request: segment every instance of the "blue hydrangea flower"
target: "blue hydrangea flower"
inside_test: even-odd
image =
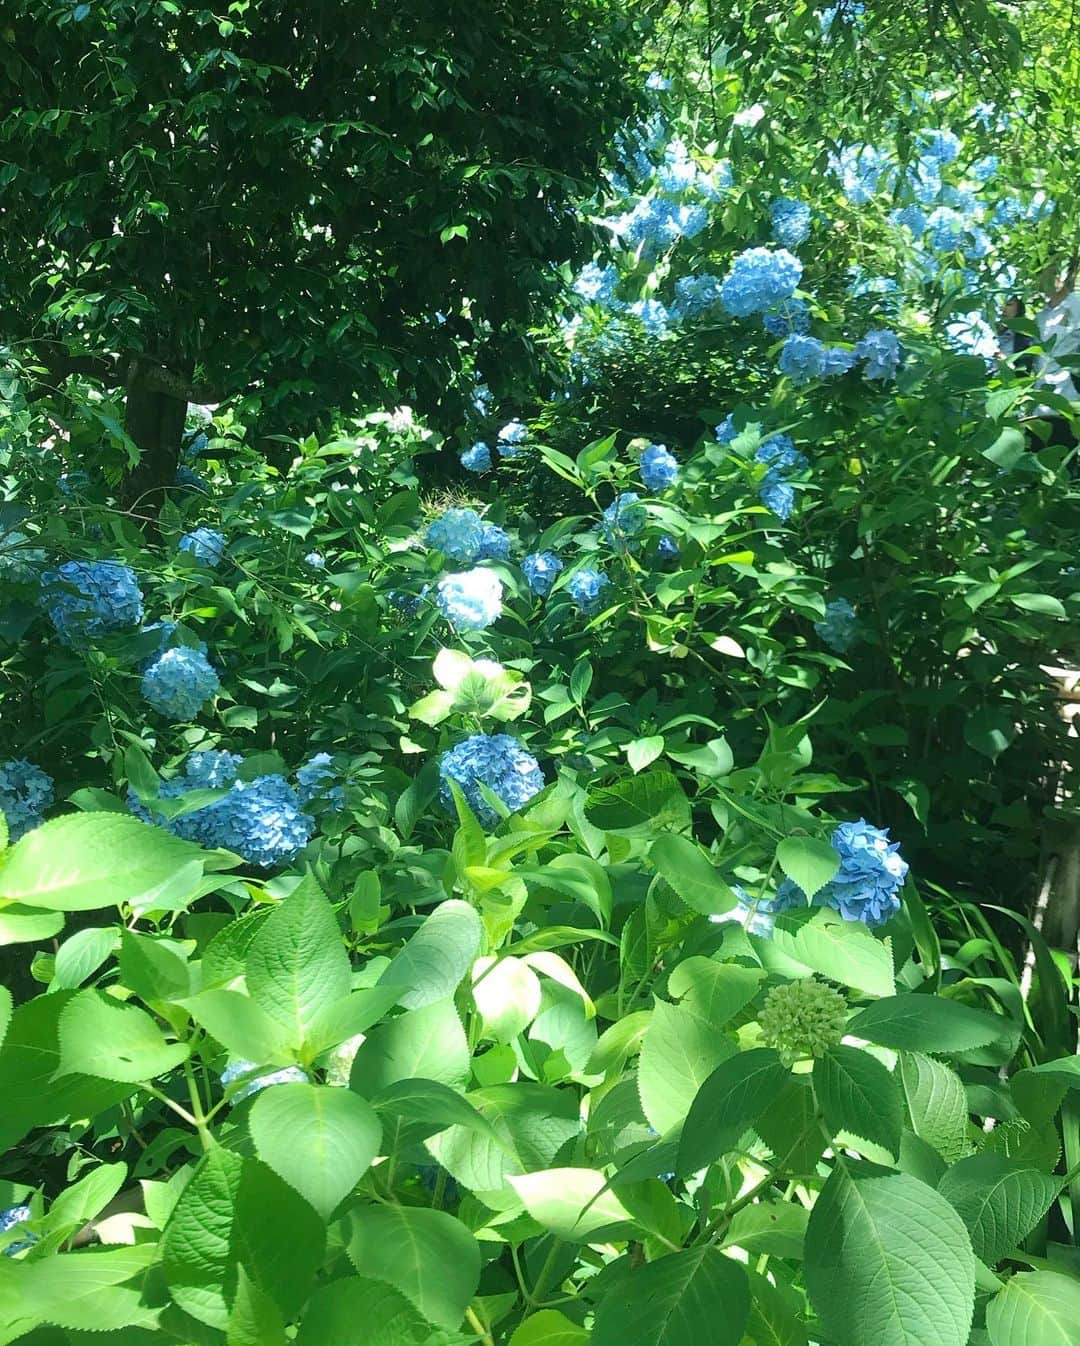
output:
[[[199,527],[181,538],[178,545],[179,550],[188,552],[204,565],[214,568],[221,564],[225,556],[226,546],[225,537],[219,531],[206,527]]]
[[[930,246],[936,251],[956,251],[960,248],[967,225],[962,215],[951,207],[939,206],[929,216],[927,222],[927,238]]]
[[[481,786],[487,787],[512,813],[518,811],[544,787],[543,775],[536,759],[513,736],[505,734],[475,734],[444,753],[439,761],[440,799],[449,812],[455,812],[449,781],[455,781],[460,788],[469,806],[483,826],[494,827],[500,816],[481,794]]]
[[[460,462],[466,470],[476,473],[483,473],[491,469],[492,465],[491,450],[487,444],[481,441],[475,443],[460,455]]]
[[[855,354],[858,359],[865,361],[864,376],[872,380],[885,380],[894,378],[902,358],[900,342],[895,333],[886,329],[869,330],[856,345]]]
[[[839,653],[845,653],[857,639],[857,618],[855,610],[846,598],[838,598],[827,603],[823,620],[814,624],[814,629],[825,644]]]
[[[507,423],[498,431],[497,440],[501,456],[505,458],[514,458],[520,455],[528,439],[528,430],[526,425],[519,420],[515,419]]]
[[[805,301],[797,297],[793,297],[763,314],[762,320],[765,330],[770,334],[777,337],[784,336],[794,333],[802,334],[808,331],[810,323],[809,307]]]
[[[765,479],[759,488],[759,497],[763,505],[782,521],[786,521],[792,513],[795,502],[795,490],[787,481]]]
[[[680,549],[676,540],[669,535],[665,534],[659,537],[656,544],[656,557],[657,563],[663,565],[675,560],[680,556]]]
[[[720,300],[721,280],[708,272],[696,275],[689,275],[679,278],[675,283],[675,303],[671,310],[671,316],[680,321],[698,316],[715,307]]]
[[[746,250],[735,258],[733,265],[721,288],[721,299],[724,306],[733,315],[743,317],[769,310],[792,296],[802,275],[802,263],[786,249],[775,250],[761,247]]]
[[[716,201],[720,199],[724,191],[733,188],[734,178],[732,167],[729,161],[723,159],[708,173],[703,173],[699,175],[696,186],[701,195],[710,201]]]
[[[610,581],[604,573],[590,568],[580,568],[568,580],[565,587],[567,593],[583,614],[593,615],[601,609],[605,589],[609,587]]]
[[[143,598],[133,570],[117,562],[72,560],[64,563],[55,571],[49,571],[42,575],[42,603],[62,643],[73,648],[84,647],[96,637],[136,627],[143,617]]]
[[[305,555],[304,562],[310,569],[317,570],[322,570],[326,568],[326,564],[324,556],[319,551],[313,551]]]
[[[177,469],[174,481],[178,487],[193,490],[204,495],[208,495],[212,492],[209,482],[195,470],[186,464],[181,464]]]
[[[0,1210],[0,1234],[6,1234],[17,1227],[30,1221],[33,1216],[29,1205],[18,1205]],[[25,1236],[7,1244],[4,1250],[6,1256],[12,1257],[32,1246],[37,1240],[37,1235],[27,1231]]]
[[[729,413],[720,424],[715,427],[715,437],[718,443],[725,445],[729,444],[736,438],[739,433],[734,424],[733,415]]]
[[[6,821],[10,841],[14,842],[41,823],[44,812],[54,801],[54,783],[51,777],[39,767],[25,759],[9,759],[0,763],[0,810]]]
[[[459,564],[472,564],[478,557],[483,541],[484,523],[477,511],[467,508],[450,508],[430,524],[426,532],[426,543],[440,552],[449,560]]]
[[[646,90],[655,91],[665,91],[670,88],[671,80],[665,77],[659,71],[652,71],[647,77],[645,83]]]
[[[924,232],[927,224],[927,218],[925,213],[918,204],[913,203],[890,212],[890,219],[896,226],[908,229],[915,239],[919,239]]]
[[[785,340],[779,360],[779,368],[781,372],[791,378],[794,383],[801,385],[821,376],[824,370],[826,349],[824,343],[813,337],[794,333]]]
[[[759,497],[764,505],[784,522],[789,518],[795,504],[795,493],[788,481],[788,476],[806,469],[809,461],[796,448],[788,435],[779,434],[771,437],[759,446],[755,454],[755,461],[767,464],[768,469],[759,487]]]
[[[766,938],[771,938],[774,932],[777,913],[787,908],[775,898],[761,897],[753,898],[742,885],[735,884],[732,889],[738,899],[735,907],[726,912],[712,915],[708,918],[711,923],[721,924],[735,922],[741,924],[749,933]]]
[[[574,292],[587,302],[603,307],[611,307],[619,279],[618,269],[612,265],[601,266],[594,262],[589,262],[580,271],[573,284]]]
[[[640,460],[640,471],[643,483],[650,491],[661,492],[676,484],[679,476],[679,465],[676,459],[664,445],[650,444],[642,452]]]
[[[521,563],[521,568],[532,593],[542,597],[549,593],[563,568],[563,561],[550,550],[528,554]]]
[[[304,1083],[308,1082],[308,1075],[298,1066],[289,1066],[268,1071],[255,1075],[232,1093],[231,1102],[236,1104],[270,1086],[297,1082]],[[235,1081],[257,1069],[257,1063],[242,1059],[234,1059],[227,1064],[220,1077],[221,1085],[226,1088]]]
[[[622,492],[603,512],[601,525],[605,536],[612,545],[620,544],[640,533],[648,520],[645,509],[640,503],[640,498],[636,492]]]
[[[242,759],[240,755],[223,750],[203,750],[189,755],[185,764],[184,779],[186,789],[215,789],[227,787],[235,782]]]
[[[640,320],[646,332],[653,336],[662,336],[667,331],[669,316],[667,309],[659,300],[648,298],[637,301],[629,306],[629,311]]]
[[[961,150],[961,141],[955,134],[946,129],[931,129],[922,132],[920,137],[923,157],[936,163],[940,166],[945,166],[955,161]]]
[[[840,871],[814,896],[813,905],[833,907],[846,920],[858,920],[870,927],[882,925],[900,909],[898,893],[902,887],[909,867],[899,854],[899,844],[890,842],[887,829],[878,829],[861,819],[856,822],[839,824],[829,840],[840,859]],[[793,881],[787,878],[777,891],[777,901],[783,909],[807,904],[805,894]]]
[[[475,569],[445,576],[438,583],[436,603],[443,617],[458,630],[482,630],[493,624],[502,614],[503,585],[492,571],[482,568]]]
[[[991,223],[996,227],[1008,229],[1014,227],[1024,217],[1024,208],[1020,200],[1015,197],[1007,197],[998,202],[991,216]]]
[[[85,470],[79,469],[73,469],[62,474],[58,481],[58,488],[63,495],[69,498],[75,498],[89,493],[92,487],[91,478]]]
[[[212,804],[204,811],[213,815],[210,821],[215,846],[233,851],[252,864],[268,869],[289,861],[310,841],[315,821],[301,810],[296,792],[280,774],[269,774],[250,782],[236,781],[225,798]]]
[[[166,650],[149,665],[142,677],[141,689],[144,699],[158,712],[172,721],[186,721],[194,718],[220,686],[219,678],[204,654],[195,649],[182,646]]]
[[[483,536],[477,560],[508,560],[510,555],[511,541],[509,534],[502,528],[494,524],[484,523]]]
[[[316,799],[325,802],[331,809],[339,811],[344,807],[345,798],[344,786],[340,783],[340,776],[329,753],[321,752],[316,754],[298,769],[296,773],[298,799],[304,805]]]
[[[998,155],[991,154],[981,158],[972,164],[970,170],[971,176],[981,183],[985,183],[994,177],[999,172],[1000,162]]]
[[[870,146],[847,146],[837,154],[830,154],[829,159],[830,170],[840,179],[842,192],[853,205],[866,204],[878,190],[883,176],[890,165],[887,153]]]
[[[830,346],[825,349],[821,377],[826,378],[843,375],[853,368],[856,362],[856,356],[854,351],[838,346]]]
[[[810,236],[811,214],[809,207],[803,203],[787,197],[780,197],[771,202],[770,211],[773,239],[784,248],[791,249],[797,248]]]

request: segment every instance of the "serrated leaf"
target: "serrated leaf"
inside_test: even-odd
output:
[[[691,910],[707,915],[722,914],[732,909],[737,903],[737,896],[715,869],[695,843],[673,833],[659,836],[650,848],[649,857],[658,872]]]
[[[813,1064],[814,1088],[827,1125],[834,1136],[842,1132],[871,1142],[884,1148],[894,1157],[899,1156],[902,1110],[899,1085],[892,1073],[869,1053],[849,1046],[840,1045],[831,1049]]]
[[[635,774],[643,770],[662,755],[665,747],[665,739],[663,735],[655,735],[634,740],[625,746],[625,750],[629,766]]]
[[[60,1016],[58,1032],[60,1058],[57,1075],[82,1074],[117,1082],[133,1083],[153,1080],[180,1065],[190,1054],[186,1043],[168,1043],[162,1031],[151,1016],[134,1005],[122,1004],[93,989],[75,994]]]
[[[800,887],[809,900],[838,873],[840,859],[839,854],[828,841],[808,836],[790,836],[783,839],[776,847],[776,857],[783,872]]]
[[[895,1049],[941,1053],[961,1053],[1014,1037],[1016,1029],[1011,1020],[936,996],[912,993],[882,999],[857,1013],[848,1023],[847,1034]]]
[[[125,930],[121,934],[119,965],[122,982],[143,1001],[174,1001],[188,994],[190,989],[190,973],[184,959],[163,941]]]
[[[717,1249],[707,1246],[668,1255],[635,1270],[633,1274],[602,1299],[597,1309],[593,1337],[594,1346],[703,1346],[738,1346],[749,1318],[750,1300],[745,1270]]]
[[[312,1296],[306,1309],[295,1340],[295,1346],[330,1346],[355,1340],[359,1330],[364,1346],[419,1346],[431,1337],[431,1325],[426,1322],[407,1299],[388,1284],[372,1279],[357,1276],[340,1278],[320,1287]]]
[[[232,1054],[241,1058],[261,1064],[284,1064],[293,1059],[286,1045],[289,1040],[289,1029],[279,1021],[271,1018],[254,1000],[238,991],[212,988],[182,1002],[195,1021]]]
[[[775,1201],[760,1201],[744,1207],[731,1219],[719,1247],[739,1247],[748,1253],[763,1253],[783,1257],[801,1258],[809,1214],[807,1209],[795,1203]]]
[[[602,1173],[588,1168],[555,1168],[508,1178],[531,1216],[558,1238],[571,1242],[588,1242],[602,1231],[614,1230],[634,1223],[632,1216],[611,1190],[605,1190],[608,1181]]]
[[[1080,1321],[1080,1281],[1056,1271],[1040,1270],[1019,1273],[1011,1277],[1003,1290],[989,1302],[986,1312],[986,1325],[991,1346],[1078,1346],[1077,1326]]]
[[[260,1092],[251,1109],[247,1122],[259,1157],[313,1206],[323,1219],[328,1221],[338,1205],[351,1192],[378,1154],[383,1131],[377,1115],[368,1102],[349,1090],[299,1082],[283,1084]]]
[[[717,1067],[700,1088],[686,1117],[680,1142],[677,1172],[688,1175],[706,1167],[731,1148],[743,1133],[752,1126],[778,1096],[788,1082],[789,1072],[772,1048],[755,1048],[737,1054]]]
[[[746,967],[733,963],[722,963],[700,956],[692,956],[677,964],[668,976],[668,991],[685,1006],[714,1027],[724,1027],[757,993],[765,976],[763,969]]]
[[[239,1156],[217,1146],[205,1155],[175,1205],[161,1239],[161,1257],[164,1276],[174,1299],[183,1310],[203,1324],[225,1330],[229,1321],[226,1287],[230,1277],[232,1233],[243,1162]]]
[[[78,1230],[98,1215],[120,1191],[128,1172],[126,1163],[116,1163],[99,1166],[60,1193],[53,1202],[42,1225],[44,1233],[59,1234],[66,1238],[70,1233]]]
[[[470,1055],[467,1041],[460,1019],[452,1002],[444,1001],[408,1012],[377,1026],[368,1036],[355,1057],[351,1075],[351,1087],[367,1098],[399,1081],[413,1079],[431,1079],[448,1086],[463,1085],[468,1074]]]
[[[620,781],[616,785],[596,790],[590,795],[586,805],[586,819],[596,828],[607,832],[634,831],[648,827],[655,831],[685,829],[690,823],[690,807],[684,791],[673,773],[662,768]]]
[[[638,1085],[644,1114],[658,1134],[663,1134],[684,1120],[700,1087],[722,1061],[734,1054],[736,1045],[712,1024],[686,1007],[657,1002],[642,1041],[638,1070]]]
[[[394,986],[400,988],[397,1002],[407,1009],[418,1009],[435,1002],[450,999],[470,968],[479,951],[483,937],[483,927],[476,910],[465,902],[455,899],[443,903],[428,915],[424,922],[404,947],[393,959],[380,979],[378,986]]]
[[[829,979],[874,996],[890,996],[895,988],[891,943],[877,938],[860,923],[844,921],[831,911],[819,910],[792,930],[778,925],[774,931],[771,943],[776,951]]]
[[[91,976],[109,957],[117,943],[118,938],[117,931],[112,927],[84,928],[73,933],[56,951],[53,981],[56,986],[65,989],[75,989]]]
[[[1019,1246],[1038,1224],[1058,1194],[1062,1182],[1031,1168],[1021,1166],[998,1154],[985,1152],[964,1158],[945,1172],[938,1185],[939,1191],[959,1213],[969,1231],[975,1256],[991,1267]]]
[[[517,1327],[510,1338],[509,1346],[588,1346],[589,1334],[585,1328],[567,1318],[564,1314],[554,1309],[544,1309],[530,1313]]]
[[[495,1133],[489,1121],[463,1095],[448,1087],[433,1080],[417,1079],[406,1079],[390,1085],[376,1094],[372,1101],[375,1110],[410,1120],[434,1124],[442,1128],[457,1125],[492,1138]]]
[[[921,1053],[902,1052],[899,1061],[899,1073],[912,1129],[916,1136],[934,1148],[947,1163],[956,1162],[967,1150],[968,1107],[963,1085],[958,1075],[947,1065]]]
[[[830,1339],[843,1346],[966,1346],[973,1313],[975,1265],[969,1238],[960,1218],[945,1199],[927,1185],[904,1173],[854,1179],[843,1165],[836,1167],[814,1204],[807,1230],[805,1276],[810,1298]]]

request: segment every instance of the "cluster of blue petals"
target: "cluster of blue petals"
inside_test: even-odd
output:
[[[226,539],[219,531],[206,527],[199,527],[181,537],[178,546],[179,550],[187,552],[194,556],[196,560],[211,568],[216,568],[224,560],[226,549]]]
[[[450,508],[428,526],[425,537],[428,545],[439,551],[449,560],[459,564],[471,564],[477,559],[483,543],[484,523],[478,512],[469,508]]]
[[[25,759],[9,759],[0,763],[0,810],[7,824],[9,839],[13,842],[42,823],[45,810],[54,802],[54,783],[51,777],[35,764]]]
[[[458,630],[485,630],[498,619],[502,611],[503,588],[500,580],[492,571],[479,567],[468,571],[446,575],[438,582],[436,603],[442,616]]]
[[[664,445],[650,444],[642,452],[640,460],[640,472],[643,483],[651,491],[659,493],[675,485],[679,476],[679,465],[677,460]]]
[[[821,621],[814,624],[814,629],[825,644],[839,653],[844,653],[852,646],[858,635],[856,610],[847,599],[841,598],[827,602],[824,617]]]
[[[41,602],[62,643],[73,648],[83,648],[95,638],[135,627],[141,622],[143,614],[143,597],[134,573],[130,568],[118,562],[70,560],[56,570],[43,573]]]
[[[481,733],[470,736],[443,754],[439,763],[441,802],[451,813],[455,810],[449,782],[456,782],[474,814],[483,825],[490,827],[498,823],[499,815],[481,792],[482,785],[491,791],[510,812],[518,811],[544,787],[543,775],[536,759],[513,736],[505,734],[490,735]]]
[[[721,287],[721,300],[726,310],[735,316],[743,317],[773,309],[794,294],[802,275],[802,263],[786,249],[771,249],[759,247],[749,249],[738,255]]]
[[[871,928],[882,925],[900,909],[899,893],[908,871],[908,865],[900,856],[898,843],[890,842],[887,829],[879,829],[862,819],[837,826],[830,840],[840,859],[839,872],[814,896],[813,905],[833,907],[845,920],[860,921]],[[785,879],[775,895],[778,909],[805,906],[806,894],[790,879]]]
[[[187,646],[180,646],[163,651],[146,669],[142,676],[141,689],[144,698],[152,708],[169,720],[176,722],[192,720],[221,685],[217,674],[202,651]]]
[[[563,568],[563,561],[552,551],[542,551],[527,555],[520,564],[531,592],[538,596],[544,597],[550,592]]]

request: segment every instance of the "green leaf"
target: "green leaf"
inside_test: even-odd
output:
[[[350,965],[338,924],[328,898],[310,873],[271,913],[255,934],[247,956],[246,979],[249,994],[268,1015],[288,1030],[290,1043],[299,1048],[322,1012],[349,993],[351,985]]]
[[[799,886],[809,900],[838,873],[840,859],[839,854],[828,841],[808,836],[789,836],[780,842],[776,849],[776,857],[783,872]]]
[[[463,901],[454,899],[443,903],[432,912],[390,964],[380,979],[379,986],[401,987],[397,1002],[407,1009],[416,1009],[451,998],[479,952],[483,936],[483,926],[475,909]]]
[[[662,1135],[684,1120],[701,1086],[717,1067],[735,1052],[735,1044],[714,1025],[686,1007],[657,1002],[642,1042],[638,1071],[638,1087],[645,1116],[656,1131]]]
[[[75,932],[57,949],[55,957],[53,983],[62,989],[76,989],[102,965],[112,952],[117,942],[117,931],[112,927],[86,928]]]
[[[992,709],[974,710],[964,718],[963,733],[965,743],[975,751],[994,761],[1006,750],[1016,736],[1017,729],[1012,717],[1000,710]]]
[[[1067,614],[1063,604],[1056,598],[1050,595],[1042,593],[1024,593],[1026,594],[1009,595],[1009,601],[1016,607],[1024,611],[1061,618],[1065,618]]]
[[[681,1004],[715,1027],[724,1027],[757,993],[765,974],[762,969],[746,967],[733,963],[722,963],[700,956],[691,956],[674,967],[668,977],[668,990]]]
[[[1011,1020],[937,996],[911,993],[882,999],[857,1013],[848,1023],[847,1034],[895,1049],[942,1053],[961,1053],[1012,1038],[1016,1034]]]
[[[646,828],[656,831],[667,830],[679,831],[689,826],[691,818],[688,800],[678,780],[670,771],[659,769],[620,781],[616,785],[596,790],[589,797],[586,807],[586,816],[591,825],[605,832],[636,831]]]
[[[10,1024],[13,1012],[13,999],[11,991],[4,985],[0,983],[0,1046],[2,1046]]]
[[[329,1220],[336,1207],[351,1192],[378,1154],[382,1135],[381,1123],[370,1104],[350,1090],[297,1082],[263,1090],[256,1098],[247,1121],[259,1157],[282,1178],[307,1199],[324,1220]]]
[[[189,994],[191,979],[187,964],[181,955],[165,941],[123,930],[119,960],[120,975],[125,986],[145,1001],[175,1001]]]
[[[26,834],[5,856],[0,869],[0,898],[54,911],[77,911],[144,901],[168,884],[178,870],[195,861],[201,866],[202,853],[197,846],[129,816],[110,813],[75,814],[50,821]]]
[[[255,1284],[242,1266],[238,1270],[237,1289],[230,1309],[225,1346],[287,1346],[285,1323],[280,1310],[272,1298]]]
[[[237,1267],[243,1267],[256,1285],[273,1299],[287,1319],[295,1318],[310,1294],[316,1274],[323,1261],[326,1239],[325,1225],[309,1203],[265,1164],[248,1157],[244,1162],[236,1198],[231,1253]]]
[[[125,1284],[140,1278],[157,1250],[152,1244],[114,1249],[87,1249],[3,1267],[8,1276],[0,1277],[0,1340],[8,1342],[41,1323],[77,1330],[92,1322],[96,1331],[102,1332],[140,1325],[151,1326],[157,1317],[144,1303],[141,1284]],[[9,1306],[9,1293],[15,1301]]]
[[[1028,1120],[1037,1123],[1056,1112],[1067,1090],[1080,1090],[1080,1054],[1049,1061],[1017,1071],[1009,1080],[1010,1089],[1018,1107]]]
[[[948,1163],[954,1163],[967,1151],[968,1105],[962,1081],[950,1067],[921,1053],[902,1052],[899,1061],[899,1073],[912,1129],[915,1135],[931,1146]]]
[[[151,1016],[134,1005],[122,1004],[95,990],[86,990],[76,994],[65,1007],[60,1017],[58,1030],[60,1057],[57,1075],[82,1074],[113,1081],[133,1083],[151,1080],[170,1071],[187,1059],[190,1048],[184,1043],[167,1043],[163,1033]]]
[[[556,1309],[543,1309],[532,1313],[519,1324],[510,1338],[509,1346],[588,1346],[589,1334],[585,1328],[573,1322]]]
[[[973,1313],[975,1262],[963,1222],[946,1200],[928,1186],[905,1173],[854,1179],[842,1163],[835,1168],[814,1205],[807,1230],[805,1272],[808,1293],[829,1338],[841,1346],[966,1346]]]
[[[376,986],[357,990],[319,1011],[312,1022],[305,1043],[305,1054],[309,1059],[371,1028],[397,1002],[397,987]]]
[[[51,938],[62,930],[65,922],[63,913],[49,911],[19,903],[0,903],[0,947],[21,943],[34,942]]]
[[[789,1072],[772,1048],[755,1048],[738,1054],[720,1064],[699,1089],[684,1123],[679,1150],[677,1170],[684,1175],[694,1173],[712,1163],[735,1144],[741,1135],[752,1126],[778,1096],[789,1079]]]
[[[777,925],[770,943],[777,952],[834,981],[874,996],[890,996],[894,990],[894,975],[891,942],[877,938],[859,922],[845,921],[832,911],[822,909],[815,912],[792,929]],[[768,967],[768,949],[762,953]]]
[[[749,1317],[750,1299],[745,1270],[715,1248],[706,1246],[665,1256],[636,1270],[601,1300],[597,1309],[593,1337],[594,1346],[703,1346],[739,1346]]]
[[[473,998],[483,1022],[483,1036],[501,1044],[509,1043],[531,1023],[540,1010],[542,994],[539,978],[528,964],[512,956],[497,959],[485,957],[477,960],[474,969]]]
[[[322,1286],[312,1295],[295,1339],[295,1346],[331,1346],[356,1340],[360,1332],[364,1346],[417,1346],[431,1337],[431,1325],[424,1320],[408,1300],[390,1286],[377,1280],[359,1277],[344,1277]]]
[[[665,746],[665,739],[663,735],[655,735],[634,740],[625,746],[625,750],[629,766],[635,774],[643,770],[653,762],[663,753]]]
[[[894,1157],[899,1156],[902,1113],[899,1085],[893,1074],[868,1052],[839,1044],[815,1062],[813,1069],[814,1088],[827,1125],[833,1137],[842,1132],[871,1142],[884,1148]]]
[[[218,1146],[206,1153],[176,1203],[161,1239],[161,1259],[163,1273],[176,1304],[198,1321],[225,1331],[229,1313],[225,1287],[230,1283],[232,1233],[243,1164],[241,1157]]]
[[[1056,1271],[1039,1270],[1019,1273],[1011,1277],[1004,1288],[986,1307],[986,1327],[991,1346],[1078,1346],[1077,1326],[1080,1321],[1080,1281]]]
[[[751,1272],[749,1277],[752,1300],[751,1312],[744,1341],[755,1346],[808,1346],[807,1329],[802,1318],[802,1297],[783,1281],[773,1285],[764,1275]]]
[[[793,1202],[761,1201],[744,1207],[731,1219],[719,1247],[739,1247],[749,1253],[765,1253],[776,1256],[802,1258],[804,1238],[809,1217],[808,1209]]]
[[[292,1055],[287,1049],[288,1029],[268,1015],[254,1000],[238,991],[212,988],[182,1002],[195,1021],[232,1054],[259,1064],[278,1064],[290,1062]]]
[[[65,1239],[100,1214],[121,1189],[128,1172],[126,1163],[100,1165],[60,1193],[52,1203],[42,1224],[43,1232]]]
[[[371,1101],[377,1112],[386,1112],[409,1120],[430,1123],[442,1129],[454,1125],[461,1126],[489,1137],[496,1136],[491,1124],[464,1096],[450,1088],[433,1080],[407,1079],[390,1085],[378,1093]]]
[[[481,1260],[479,1247],[473,1234],[455,1217],[437,1210],[398,1206],[367,1206],[351,1211],[346,1222],[346,1245],[349,1258],[363,1275],[392,1285],[431,1323],[450,1331],[460,1328],[464,1313],[479,1284]]]
[[[976,1257],[992,1267],[1014,1249],[1034,1230],[1059,1193],[1061,1181],[990,1151],[963,1158],[943,1175],[937,1189],[956,1209],[968,1229]]]
[[[369,1099],[388,1086],[403,1080],[430,1079],[448,1086],[463,1085],[468,1075],[470,1054],[461,1021],[452,1002],[443,1001],[404,1014],[377,1026],[368,1036],[356,1055],[352,1068],[351,1087]]]
[[[691,910],[707,915],[721,914],[730,910],[737,904],[736,894],[720,876],[695,843],[683,837],[669,833],[659,837],[650,848],[649,858],[659,873]]]
[[[509,1177],[509,1181],[531,1216],[558,1238],[571,1242],[589,1242],[599,1235],[600,1231],[616,1231],[634,1223],[633,1217],[611,1190],[605,1190],[608,1181],[602,1173],[592,1169],[567,1167],[550,1169]]]

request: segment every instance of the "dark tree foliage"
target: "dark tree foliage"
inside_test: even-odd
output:
[[[536,372],[537,357],[526,334],[560,284],[551,262],[586,255],[593,244],[571,207],[637,98],[630,64],[647,17],[615,14],[606,0],[446,0],[231,4],[226,15],[165,0],[119,0],[59,7],[45,0],[26,0],[0,32],[0,339],[39,365],[44,389],[78,373],[126,390],[126,426],[143,455],[134,477],[139,492],[171,481],[187,400],[255,399],[263,431],[304,432],[329,408],[344,409],[378,393],[408,400],[434,419],[455,420],[463,405],[454,379],[468,366],[498,391]]]

